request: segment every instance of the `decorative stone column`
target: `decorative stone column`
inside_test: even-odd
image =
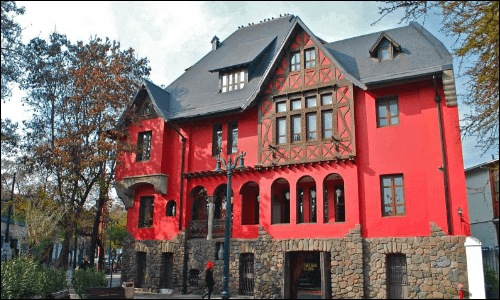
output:
[[[208,229],[207,240],[212,240],[213,238],[213,227],[214,213],[214,209],[213,196],[208,196],[207,199],[209,203],[208,206],[209,206],[208,217]]]

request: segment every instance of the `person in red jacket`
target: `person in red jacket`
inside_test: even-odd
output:
[[[210,299],[211,294],[213,290],[214,282],[213,273],[212,271],[213,263],[209,261],[207,264],[206,275],[205,277],[206,281],[206,285],[208,289],[208,293],[207,291],[202,297],[203,300],[208,294],[208,299]]]

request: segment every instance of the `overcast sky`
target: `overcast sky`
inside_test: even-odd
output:
[[[257,2],[81,2],[17,1],[18,6],[25,6],[26,14],[16,18],[23,28],[23,42],[27,43],[31,38],[38,36],[45,38],[54,30],[67,35],[72,42],[79,40],[88,41],[90,36],[108,37],[112,40],[120,41],[122,48],[134,48],[138,57],[148,57],[152,69],[150,79],[157,85],[168,85],[211,50],[211,40],[215,34],[222,41],[242,25],[246,26],[250,23],[254,23],[286,13],[299,16],[313,33],[327,42],[331,42],[365,34],[402,26],[407,24],[398,24],[404,12],[400,12],[387,16],[374,27],[370,24],[379,19],[378,9],[379,2],[273,2],[267,1]],[[1,117],[19,122],[29,117],[21,105],[22,92],[14,91],[12,100],[5,104],[1,104]],[[479,151],[473,147],[475,141],[469,138],[462,141],[465,168],[490,160],[492,151],[481,158]],[[431,16],[418,22],[444,43],[451,52],[454,40],[440,34],[439,16]],[[463,93],[464,82],[457,78],[457,93]],[[466,108],[462,104],[459,96],[459,110],[461,115]],[[458,63],[455,59],[454,67],[456,75],[458,71]]]

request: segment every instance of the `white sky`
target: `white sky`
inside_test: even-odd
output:
[[[194,64],[211,50],[210,40],[216,34],[222,42],[241,25],[247,26],[248,23],[258,23],[262,20],[287,13],[299,16],[314,34],[328,42],[407,25],[399,24],[403,11],[387,16],[375,26],[369,25],[379,18],[377,2],[294,2],[290,1],[276,2],[264,1],[258,2],[108,2],[18,1],[17,5],[26,7],[26,14],[16,18],[23,28],[23,42],[27,43],[32,38],[38,36],[45,38],[54,30],[67,35],[72,42],[79,40],[86,42],[90,36],[108,37],[112,40],[120,41],[123,49],[132,47],[138,56],[148,58],[152,69],[150,79],[157,85],[168,85],[183,73],[185,69]],[[8,103],[1,103],[1,119],[9,118],[16,122],[30,117],[21,104],[22,92],[13,91],[13,97]],[[463,143],[464,165],[468,167],[491,160],[491,151],[481,157],[480,152],[474,148],[475,141],[468,137]],[[422,25],[444,43],[451,52],[454,40],[443,36],[439,31],[439,18],[431,15]],[[464,93],[464,83],[457,79],[457,94]],[[459,104],[459,110],[461,115],[466,108]],[[454,66],[456,75],[459,62],[455,61]]]

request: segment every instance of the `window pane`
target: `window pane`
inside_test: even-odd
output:
[[[277,103],[277,112],[285,112],[286,110],[286,102],[280,102],[282,103]]]
[[[405,207],[401,205],[402,206],[396,206],[396,213],[399,214],[404,214],[405,212]]]
[[[245,80],[245,71],[240,71],[240,82],[244,82]]]
[[[391,100],[389,103],[389,108],[391,116],[399,115],[398,114],[398,109],[397,100]]]
[[[387,124],[387,120],[388,119],[383,118],[379,119],[379,126],[386,126],[388,123]]]
[[[394,125],[395,124],[399,124],[399,118],[397,117],[392,117],[391,120],[391,124]]]
[[[324,139],[329,138],[332,136],[332,111],[325,111],[322,113],[323,131],[323,137]]]
[[[381,102],[383,103],[378,103],[378,116],[381,118],[383,118],[387,117],[387,108],[385,104],[385,102]]]
[[[396,176],[398,177],[394,177],[394,184],[397,186],[403,185],[403,178],[400,176]]]
[[[382,181],[384,187],[388,187],[391,186],[391,179],[389,178],[383,178]]]
[[[404,202],[403,187],[396,187],[395,190],[396,195],[395,196],[397,205],[398,204],[403,204]]]
[[[322,95],[321,98],[322,105],[325,105],[332,104],[332,95],[330,94],[326,94],[328,95]]]
[[[223,86],[227,85],[227,75],[223,75],[222,82],[224,83],[222,84]]]
[[[278,130],[278,143],[283,144],[281,143],[286,143],[286,119],[284,118],[282,118],[277,120]]]
[[[297,110],[302,108],[301,105],[301,100],[292,100],[291,102],[291,106],[292,110]]]
[[[232,153],[236,153],[237,152],[238,138],[238,130],[236,127],[234,130],[233,128],[232,139]]]
[[[292,131],[293,135],[292,140],[294,142],[299,141],[301,140],[300,136],[301,130],[301,124],[300,119],[301,121],[301,116],[299,115],[295,116],[292,116]]]
[[[311,107],[315,107],[316,105],[316,97],[310,97],[306,98],[306,106],[307,108]]]
[[[308,114],[307,117],[307,129],[308,133],[307,134],[307,138],[308,140],[312,139],[316,139],[316,114]]]
[[[389,60],[389,50],[388,48],[384,48],[382,49],[381,50],[381,59],[384,60]]]
[[[393,199],[392,198],[392,189],[390,188],[384,188],[383,190],[384,200],[384,204],[392,204]]]
[[[235,73],[234,77],[235,75],[234,86],[234,90],[238,90],[238,73]]]
[[[392,206],[390,205],[385,205],[384,208],[384,215],[391,215],[392,213]]]

